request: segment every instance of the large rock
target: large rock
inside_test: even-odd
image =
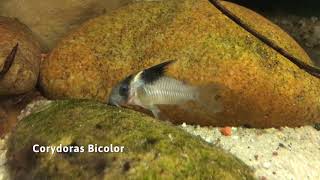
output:
[[[83,0],[79,1],[71,0],[48,0],[44,1],[34,0],[0,0],[0,15],[4,16],[15,17],[30,27],[32,31],[36,34],[39,39],[44,50],[48,50],[54,47],[61,37],[65,36],[67,32],[79,26],[80,24],[89,19],[110,11],[124,5],[131,0]]]
[[[52,98],[88,98],[106,101],[111,87],[127,75],[147,67],[169,59],[175,59],[179,61],[170,68],[168,74],[177,78],[196,85],[206,85],[212,83],[218,83],[223,87],[219,98],[223,103],[223,112],[212,115],[207,115],[200,112],[193,112],[189,114],[178,110],[164,109],[168,118],[173,122],[180,123],[184,121],[195,124],[220,126],[231,125],[235,126],[244,125],[256,127],[295,126],[312,123],[320,120],[320,81],[296,66],[237,25],[205,0],[168,0],[159,2],[144,2],[131,4],[112,13],[89,21],[67,37],[54,49],[41,69],[41,85],[45,93]],[[300,46],[287,34],[278,27],[259,15],[243,7],[227,2],[222,2],[225,6],[254,28],[291,53],[306,62],[311,63],[310,59]]]
[[[253,179],[251,170],[234,156],[206,143],[199,138],[191,135],[167,123],[161,122],[134,111],[116,108],[93,102],[79,101],[59,101],[51,103],[35,113],[21,120],[9,139],[7,155],[11,178],[18,179],[22,178],[27,179],[90,179],[94,178],[101,179],[177,179]],[[84,153],[67,152],[63,153],[35,153],[32,149],[34,144],[49,146],[84,146]],[[87,148],[89,144],[124,146],[124,153],[89,153]]]
[[[37,82],[39,73],[40,55],[40,47],[39,43],[34,36],[28,27],[21,23],[17,20],[12,18],[0,17],[0,67],[1,69],[6,58],[16,44],[19,43],[19,47],[12,65],[9,70],[4,77],[0,79],[0,96],[15,95],[25,93],[31,91],[35,86]]]

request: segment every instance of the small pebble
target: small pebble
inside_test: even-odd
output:
[[[267,180],[268,179],[264,176],[260,176],[262,177],[259,179],[263,180]]]
[[[222,135],[227,136],[231,136],[232,134],[232,128],[230,127],[223,127],[225,128],[220,128],[220,131]]]
[[[262,166],[266,169],[269,169],[271,167],[271,163],[269,162],[264,162]]]
[[[239,139],[239,136],[232,136],[232,139],[236,139],[235,140]]]
[[[279,143],[279,147],[284,148],[285,148],[285,145],[281,143]]]
[[[310,18],[312,23],[316,23],[318,21],[318,17],[313,16]]]

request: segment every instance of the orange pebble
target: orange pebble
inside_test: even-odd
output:
[[[222,135],[227,136],[231,136],[232,134],[232,128],[227,126],[227,127],[220,128],[220,131]]]

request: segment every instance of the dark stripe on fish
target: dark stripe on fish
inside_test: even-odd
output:
[[[146,83],[144,84],[150,84],[154,82],[160,78],[160,77],[164,76],[164,74],[166,70],[169,65],[175,62],[174,60],[170,60],[165,62],[164,62],[160,64],[156,65],[142,71],[141,75],[141,79]]]

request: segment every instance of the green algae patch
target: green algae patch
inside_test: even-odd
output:
[[[72,100],[68,101],[54,101],[41,110],[21,120],[8,140],[8,149],[7,154],[10,173],[13,178],[48,179],[136,179],[253,179],[252,172],[244,163],[230,154],[203,141],[166,122],[161,122],[135,111],[124,109],[120,109],[91,101]],[[32,149],[34,144],[45,146],[83,146],[85,151],[81,153],[74,152],[54,153],[35,153]],[[124,153],[90,153],[86,151],[89,144],[105,146],[123,146]]]

